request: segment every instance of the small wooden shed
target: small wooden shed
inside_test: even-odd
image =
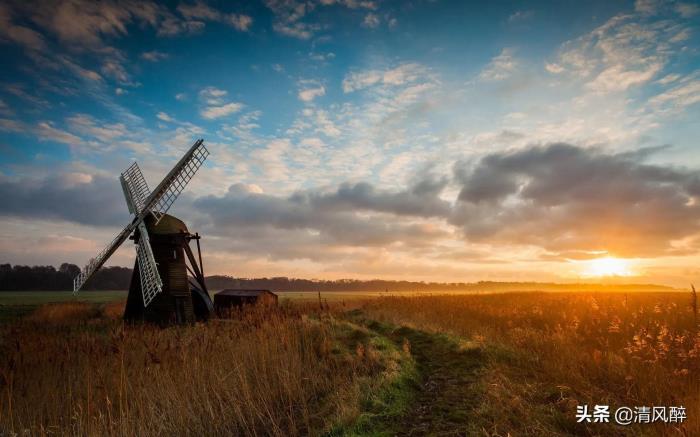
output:
[[[245,305],[277,305],[278,300],[278,296],[269,290],[255,290],[233,289],[226,289],[219,292],[214,295],[214,306],[216,311],[219,312],[228,310]]]

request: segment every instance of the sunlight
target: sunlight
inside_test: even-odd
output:
[[[623,276],[633,276],[629,262],[626,260],[612,257],[605,257],[586,261],[585,263],[585,267],[582,273],[583,276],[592,277]]]

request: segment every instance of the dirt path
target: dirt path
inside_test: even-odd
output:
[[[386,432],[380,434],[408,436],[449,436],[472,435],[476,429],[469,427],[471,418],[482,397],[483,387],[479,382],[480,370],[484,363],[484,358],[479,347],[460,346],[456,341],[443,335],[429,333],[405,327],[395,328],[372,321],[364,324],[369,328],[387,337],[401,347],[406,339],[410,344],[411,353],[415,360],[420,377],[413,394],[413,402],[404,415],[386,424]]]

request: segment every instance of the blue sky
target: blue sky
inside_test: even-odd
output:
[[[6,199],[0,210],[0,262],[56,264],[66,261],[82,264],[129,220],[116,176],[137,159],[152,187],[193,140],[203,137],[213,155],[172,211],[208,237],[209,271],[245,276],[282,275],[305,277],[383,277],[434,280],[581,280],[596,257],[624,258],[625,272],[639,279],[681,284],[698,271],[698,147],[700,104],[700,6],[689,2],[490,2],[325,0],[245,2],[93,2],[77,1],[5,2],[0,5],[0,151],[0,191]],[[112,262],[126,266],[133,262],[133,248],[124,247]]]

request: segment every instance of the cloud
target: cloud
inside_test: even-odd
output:
[[[29,28],[12,24],[8,19],[14,14],[27,18],[43,30],[56,36],[63,44],[113,55],[120,52],[106,43],[110,39],[128,35],[130,27],[136,25],[156,29],[158,36],[170,36],[201,31],[208,21],[220,22],[228,25],[239,31],[249,31],[253,21],[250,16],[232,13],[224,13],[202,2],[192,4],[182,3],[177,8],[178,15],[165,6],[153,1],[108,1],[96,2],[88,0],[57,0],[39,1],[35,0],[15,4],[14,9],[4,8],[0,10],[0,24],[5,24],[0,31],[0,36],[4,33],[6,38],[36,50],[44,49],[45,43],[41,35]]]
[[[555,74],[559,74],[566,70],[561,66],[555,63],[546,63],[545,65],[545,69],[549,72]]]
[[[232,102],[219,106],[212,106],[205,109],[200,112],[202,117],[208,119],[214,119],[226,116],[237,112],[241,110],[244,104]]]
[[[122,84],[129,85],[133,85],[130,77],[123,65],[118,61],[112,59],[110,60],[106,60],[103,64],[101,70],[104,75],[111,77],[117,81]]]
[[[358,71],[352,72],[345,76],[342,83],[343,92],[347,93],[363,89],[378,84],[397,86],[412,82],[426,75],[427,71],[423,66],[413,63],[407,63],[398,66],[392,69],[384,70],[374,70]]]
[[[139,23],[143,25],[156,26],[158,22],[168,15],[167,9],[152,2],[143,2],[127,1],[119,3],[109,2],[96,2],[84,0],[29,2],[21,6],[34,23],[54,34],[62,41],[72,45],[100,50],[106,47],[104,37],[111,37],[128,35],[128,26],[133,23]]]
[[[182,3],[176,8],[187,20],[202,20],[219,22],[227,24],[239,31],[248,31],[254,20],[248,15],[234,14],[229,14],[223,13],[202,2],[197,2],[193,4],[188,4]]]
[[[167,113],[163,112],[158,112],[156,116],[157,116],[157,118],[163,121],[169,122],[173,122],[174,121]]]
[[[324,210],[349,211],[366,211],[388,213],[400,216],[433,217],[442,217],[447,216],[450,210],[450,203],[438,197],[447,185],[449,179],[426,176],[422,179],[415,181],[406,190],[398,191],[381,190],[366,182],[362,182],[351,184],[347,183],[341,184],[335,192],[328,194],[306,194],[311,204]]]
[[[656,1],[638,1],[635,5],[636,13],[616,15],[592,31],[576,39],[562,44],[555,62],[546,62],[546,69],[553,73],[566,73],[585,82],[587,88],[598,93],[606,93],[621,92],[647,83],[655,78],[668,64],[672,55],[681,49],[680,45],[689,35],[689,29],[683,24],[672,19],[658,20],[652,17],[660,6]]]
[[[320,25],[317,25],[299,22],[294,22],[292,23],[274,23],[273,28],[275,31],[284,35],[304,40],[306,40],[312,37],[313,33],[320,29]]]
[[[509,48],[503,48],[500,54],[493,58],[485,68],[481,72],[479,76],[480,79],[486,81],[498,81],[503,80],[511,76],[518,66],[518,63],[513,56],[513,50]]]
[[[373,28],[377,28],[380,24],[380,20],[379,18],[376,14],[372,13],[368,13],[364,18],[362,24],[364,27]]]
[[[651,80],[662,68],[662,63],[652,63],[642,67],[640,70],[630,70],[624,65],[617,65],[610,67],[603,71],[592,81],[587,84],[588,87],[595,91],[607,92],[627,90],[629,87],[642,84]]]
[[[51,105],[48,101],[32,92],[27,91],[25,86],[21,84],[9,83],[4,86],[4,90],[9,93],[29,103],[36,109],[45,109],[50,107]]]
[[[319,0],[322,5],[328,6],[336,4],[344,6],[350,9],[368,9],[372,10],[377,9],[377,5],[374,1],[352,0]]]
[[[1,98],[0,101],[0,114],[7,116],[13,115],[14,113],[7,104]]]
[[[8,41],[19,45],[30,50],[41,51],[46,48],[46,43],[43,36],[34,30],[27,27],[12,23],[13,14],[9,6],[4,4],[0,4],[0,41]]]
[[[10,119],[0,118],[0,131],[11,132],[26,132],[29,128],[25,124],[19,121]]]
[[[640,13],[645,14],[651,15],[656,13],[659,7],[659,0],[636,0],[634,5],[635,11]]]
[[[530,10],[521,10],[513,13],[509,16],[508,21],[510,23],[515,23],[529,20],[531,18],[534,16],[534,12]]]
[[[323,27],[320,24],[303,21],[318,5],[314,2],[298,0],[265,0],[265,4],[273,13],[275,17],[273,24],[273,30],[283,35],[305,40],[309,39]],[[366,9],[373,10],[377,8],[376,3],[370,1],[348,0],[320,0],[317,4],[325,7],[336,5],[345,7],[351,9]]]
[[[315,31],[319,30],[320,26],[300,21],[305,17],[308,12],[314,8],[314,4],[301,1],[289,0],[266,0],[265,3],[268,8],[273,11],[275,18],[273,25],[275,31],[284,35],[294,37],[300,39],[309,39]]]
[[[237,102],[229,102],[224,99],[227,94],[227,91],[212,87],[207,87],[200,91],[199,96],[200,100],[207,106],[201,109],[200,114],[204,119],[214,119],[223,117],[240,111],[245,106],[241,103]]]
[[[39,122],[35,131],[36,135],[43,140],[58,142],[73,146],[79,145],[83,143],[82,139],[70,133],[56,127],[50,122]]]
[[[657,165],[646,164],[644,160],[653,150],[611,154],[595,149],[586,149],[561,143],[509,152],[489,154],[473,166],[463,163],[455,167],[456,179],[462,186],[450,223],[460,227],[469,241],[507,244],[534,245],[554,252],[577,251],[599,251],[627,257],[652,256],[675,253],[674,242],[697,234],[700,228],[697,218],[700,211],[700,172]]]
[[[122,123],[100,123],[90,116],[85,114],[78,114],[67,118],[67,122],[73,131],[96,139],[102,142],[109,143],[116,139],[126,136],[128,132],[126,125]]]
[[[238,30],[241,31],[248,31],[253,21],[252,17],[246,15],[242,15],[230,14],[228,18],[228,23]]]
[[[61,220],[90,225],[106,226],[127,225],[128,213],[116,178],[109,178],[81,173],[65,173],[58,175],[52,175],[42,179],[34,179],[26,178],[12,179],[0,176],[0,197],[4,200],[0,212],[0,216],[20,217],[36,219]]]
[[[223,103],[223,97],[227,95],[227,91],[219,89],[215,87],[206,87],[200,91],[199,95],[201,100],[202,98],[206,103],[211,104],[219,104]]]
[[[674,86],[655,96],[649,98],[649,106],[657,112],[677,113],[687,108],[700,102],[700,78],[690,76],[680,80],[676,79],[666,83],[675,82]]]
[[[193,34],[202,31],[205,27],[205,22],[194,20],[182,20],[174,16],[168,16],[160,24],[156,35],[169,37],[181,34]]]
[[[313,101],[317,97],[325,95],[325,87],[321,85],[317,87],[304,89],[299,91],[298,96],[299,99],[305,102],[309,102]]]
[[[140,57],[145,60],[151,62],[157,62],[166,59],[170,56],[166,53],[160,52],[156,50],[152,50],[154,51],[150,51],[142,53]]]
[[[339,246],[376,246],[402,241],[415,243],[438,237],[442,233],[429,226],[421,226],[412,221],[402,221],[400,217],[414,216],[421,217],[431,214],[429,210],[430,206],[445,207],[434,200],[435,193],[441,189],[442,183],[436,185],[418,183],[407,192],[392,192],[377,190],[367,184],[341,186],[337,191],[324,194],[313,192],[297,192],[288,197],[280,197],[251,191],[249,187],[239,184],[232,185],[225,196],[208,196],[197,199],[193,204],[196,209],[207,216],[212,227],[226,235],[227,230],[240,229],[255,233],[254,229],[273,229],[293,232],[306,231],[310,239],[324,243],[325,247]],[[380,220],[361,213],[362,211],[392,214],[395,218]]]
[[[684,3],[680,2],[676,4],[676,10],[681,16],[685,18],[689,18],[694,16],[700,13],[700,6],[690,3]]]

